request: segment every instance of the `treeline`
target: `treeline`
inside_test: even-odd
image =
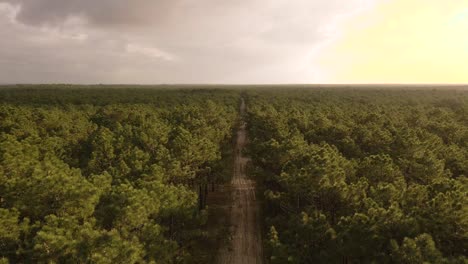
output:
[[[418,90],[327,89],[307,90],[292,90],[250,91],[247,96],[248,106],[249,153],[253,160],[252,172],[264,187],[265,241],[267,258],[272,263],[467,263],[468,235],[468,181],[468,91]]]
[[[210,183],[221,183],[229,176],[222,173],[223,150],[230,147],[233,127],[236,122],[239,97],[237,92],[221,90],[170,89],[166,90],[144,89],[120,89],[71,87],[66,89],[58,87],[15,87],[0,89],[0,263],[191,263],[196,261],[199,253],[194,249],[205,235],[202,228],[206,218],[204,199]]]

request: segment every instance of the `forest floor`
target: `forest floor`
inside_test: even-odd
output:
[[[233,177],[230,184],[231,195],[232,196],[230,210],[228,214],[230,225],[230,241],[221,247],[218,258],[218,263],[223,264],[258,264],[263,263],[263,255],[261,234],[259,206],[255,193],[255,182],[247,177],[245,169],[249,159],[242,156],[242,151],[246,144],[247,138],[245,122],[241,124],[237,133],[237,137],[235,149]],[[243,116],[245,109],[245,103],[242,101],[240,109],[241,116]]]

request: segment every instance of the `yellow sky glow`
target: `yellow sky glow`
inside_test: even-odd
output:
[[[332,83],[468,83],[468,0],[394,0],[387,1],[359,16],[347,21],[343,28],[343,35],[322,52],[318,59],[320,66],[326,73]]]

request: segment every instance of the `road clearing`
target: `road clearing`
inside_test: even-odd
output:
[[[223,264],[259,264],[263,263],[263,256],[259,209],[259,205],[255,193],[255,182],[247,177],[245,169],[249,159],[242,156],[242,151],[247,143],[246,123],[242,120],[239,128],[237,132],[237,136],[235,150],[233,177],[231,181],[232,201],[231,207],[229,215],[231,225],[230,230],[231,238],[229,243],[221,248],[218,259],[218,263]],[[240,108],[240,115],[243,116],[245,112],[245,103],[242,97]]]

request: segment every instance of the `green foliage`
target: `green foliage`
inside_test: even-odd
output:
[[[182,90],[87,88],[58,89],[51,87],[0,88],[0,263],[188,263],[198,255],[190,247],[204,235],[201,229],[207,214],[199,209],[198,186],[222,180],[211,172],[211,168],[218,168],[222,163],[222,150],[229,146],[233,127],[236,122],[239,92],[223,90]]]
[[[224,159],[230,147],[240,93],[234,90],[192,89],[154,89],[150,87],[99,87],[26,86],[0,88],[0,263],[197,263],[200,246],[195,246],[207,236],[202,228],[207,218],[205,207],[207,185],[227,180],[229,167]],[[249,138],[248,153],[252,158],[251,174],[255,176],[264,195],[265,235],[265,251],[271,263],[467,263],[468,231],[468,97],[466,91],[447,90],[301,89],[279,90],[245,90]]]
[[[409,238],[405,238],[400,246],[394,241],[392,241],[392,254],[396,262],[401,263],[442,263],[443,261],[441,253],[438,251],[432,238],[429,234],[422,234],[413,239]]]
[[[468,125],[468,95],[465,91],[439,90],[429,91],[419,90],[337,89],[291,90],[272,89],[247,92],[248,109],[249,151],[253,163],[252,174],[256,175],[264,194],[265,226],[273,228],[266,230],[266,253],[273,263],[466,263],[468,243],[467,185]]]

